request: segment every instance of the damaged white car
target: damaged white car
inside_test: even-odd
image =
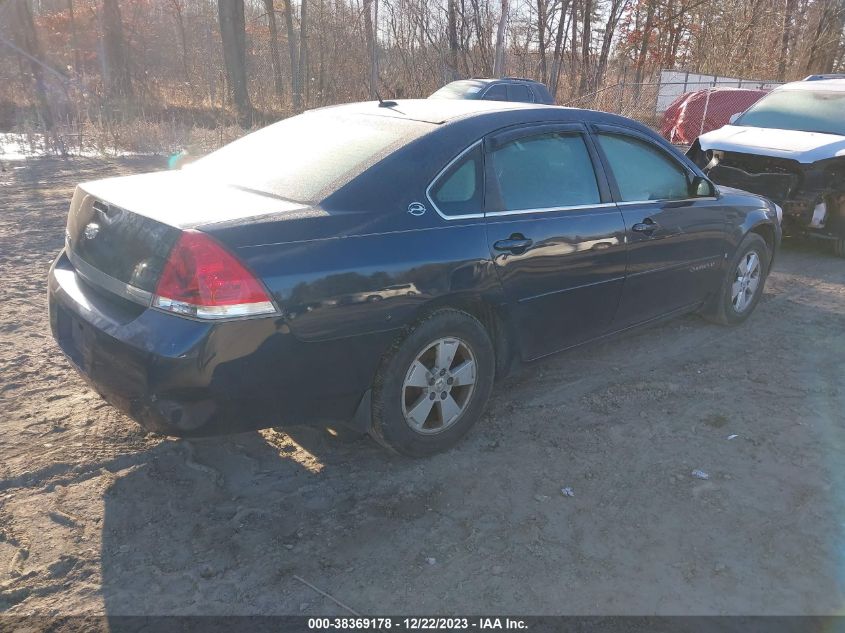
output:
[[[803,234],[832,241],[837,255],[845,257],[845,76],[815,76],[803,81],[786,84],[769,93],[743,113],[732,117],[731,124],[700,136],[687,154],[717,183],[766,196],[782,208],[784,232],[788,234]]]

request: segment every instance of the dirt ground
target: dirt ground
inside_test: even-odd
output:
[[[842,612],[845,544],[845,263],[818,247],[788,246],[777,263],[758,310],[746,325],[730,330],[689,316],[617,341],[564,354],[521,369],[498,385],[485,418],[457,449],[421,462],[389,456],[366,438],[335,437],[316,429],[277,430],[190,442],[149,435],[105,404],[73,372],[49,336],[44,282],[51,260],[61,247],[66,208],[76,181],[160,167],[163,162],[142,157],[108,161],[40,159],[8,164],[0,177],[0,552],[0,612],[58,614],[345,614],[343,609],[294,578],[302,578],[361,613],[656,614],[829,614]],[[694,468],[709,472],[709,481],[692,477]]]

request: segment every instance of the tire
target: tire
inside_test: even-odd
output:
[[[769,270],[770,256],[766,241],[757,233],[748,233],[741,242],[727,268],[714,308],[704,315],[710,320],[725,325],[737,325],[744,322],[754,310],[761,297]],[[750,275],[741,280],[740,264],[752,265],[756,256],[757,276]],[[743,293],[740,302],[736,284],[743,281],[746,285],[738,287]]]
[[[836,256],[845,258],[845,239],[838,239],[833,243],[834,248],[834,252]]]
[[[464,312],[452,309],[440,309],[419,321],[393,347],[384,357],[373,386],[372,425],[370,433],[378,443],[397,453],[413,457],[429,456],[452,447],[475,423],[483,413],[492,391],[495,373],[495,353],[489,334],[479,320]]]

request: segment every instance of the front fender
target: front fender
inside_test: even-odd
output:
[[[749,233],[756,233],[761,235],[766,241],[769,248],[770,258],[768,269],[770,270],[780,249],[782,237],[782,230],[777,220],[776,211],[772,209],[760,209],[749,212],[745,217],[743,222],[737,226],[732,239],[735,249]],[[771,214],[775,214],[774,219]]]

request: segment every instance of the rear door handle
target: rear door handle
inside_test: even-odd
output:
[[[635,224],[631,227],[632,231],[644,233],[649,234],[649,235],[661,228],[657,222],[650,218],[645,218],[643,222]]]
[[[494,249],[501,251],[507,251],[515,254],[519,254],[523,253],[533,244],[533,240],[521,237],[517,238],[512,236],[511,238],[497,241],[493,245]]]

